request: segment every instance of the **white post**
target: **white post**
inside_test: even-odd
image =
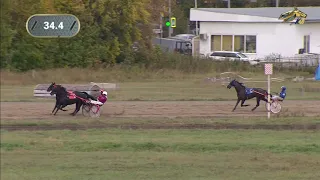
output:
[[[271,84],[270,80],[271,82],[270,75],[274,74],[273,73],[273,64],[265,64],[265,75],[269,76],[266,78],[268,78],[267,82],[268,80],[268,97],[267,108],[268,112],[267,113],[268,119],[270,119],[270,113],[271,109],[270,104],[271,106],[270,101],[271,99],[270,94]]]
[[[268,75],[268,102],[270,102],[270,83],[271,85],[270,80],[270,75]],[[268,114],[268,119],[270,119],[270,103],[268,103],[268,113],[267,116]]]

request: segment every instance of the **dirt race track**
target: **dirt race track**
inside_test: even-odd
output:
[[[266,115],[265,103],[262,103],[253,113],[251,110],[255,105],[255,101],[248,101],[249,107],[238,107],[235,112],[230,112],[235,105],[235,101],[171,101],[173,102],[163,101],[119,101],[117,102],[109,102],[102,107],[101,119],[109,117],[255,117],[265,117]],[[39,102],[1,102],[1,119],[11,120],[12,119],[18,120],[39,119],[43,120],[48,119],[52,119],[51,111],[52,111],[54,104],[53,102],[48,103],[48,102],[43,103]],[[282,103],[282,114],[292,116],[296,115],[309,116],[320,116],[320,101],[288,101]],[[70,117],[69,113],[73,111],[76,105],[72,105],[66,108],[68,111],[64,112],[58,110],[57,117],[65,118]],[[201,128],[200,125],[195,125],[191,127],[183,127],[186,128]],[[160,127],[174,128],[172,125],[164,126],[163,125]],[[82,118],[81,109],[77,115]],[[290,129],[295,127],[284,127],[284,129]],[[211,129],[219,129],[219,127],[211,127]],[[275,127],[264,127],[269,129],[277,128]],[[240,128],[231,126],[230,128],[235,129]],[[63,129],[63,127],[56,127],[55,129]],[[3,126],[0,128],[11,129]],[[310,127],[310,129],[314,129],[316,127]],[[152,129],[157,127],[148,127]],[[210,127],[201,127],[205,129]],[[46,130],[50,128],[42,128]],[[66,129],[73,129],[71,127]]]
[[[173,102],[163,101],[152,102],[144,101],[120,101],[118,102],[107,102],[102,108],[101,118],[108,117],[229,117],[234,116],[241,117],[266,116],[266,112],[265,103],[263,103],[253,112],[250,110],[255,106],[255,101],[248,101],[249,107],[240,107],[240,104],[234,112],[230,112],[236,103],[233,101],[171,101]],[[52,118],[51,112],[55,103],[52,102],[48,103],[34,102],[1,102],[1,119],[43,119]],[[281,113],[307,116],[320,116],[320,101],[287,101],[281,104],[283,108]],[[75,109],[75,104],[67,107],[68,111],[64,112],[59,110],[56,116],[64,117],[68,117],[70,113]],[[81,111],[76,116],[82,116]]]

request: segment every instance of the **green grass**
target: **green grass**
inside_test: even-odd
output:
[[[1,179],[18,180],[26,179],[31,180],[44,179],[48,180],[69,179],[81,180],[88,179],[173,179],[210,179],[221,180],[235,179],[239,180],[256,179],[298,180],[305,179],[320,179],[319,167],[320,163],[320,134],[318,130],[311,131],[305,130],[284,131],[262,130],[140,130],[102,129],[91,129],[74,131],[66,130],[42,131],[11,131],[1,130]],[[24,73],[1,72],[1,101],[54,101],[49,99],[38,99],[33,97],[33,89],[35,84],[55,81],[60,84],[64,83],[113,82],[119,83],[120,89],[116,91],[109,91],[109,101],[136,100],[146,101],[159,100],[228,100],[237,98],[234,89],[229,90],[219,83],[207,83],[203,79],[215,76],[219,72],[193,73],[184,73],[180,71],[163,69],[153,72],[147,72],[138,68],[125,71],[115,68],[98,70],[82,69],[64,69],[28,72]],[[274,117],[269,120],[265,118],[173,118],[121,118],[93,119],[77,116],[78,117],[39,119],[25,119],[21,120],[7,119],[1,119],[1,125],[22,125],[29,126],[75,124],[84,126],[94,124],[106,125],[110,124],[125,125],[130,124],[143,125],[166,124],[223,124],[227,123],[280,125],[295,124],[320,124],[320,117]],[[289,81],[282,83],[272,82],[272,91],[278,91],[282,85],[288,86],[288,100],[302,99],[309,100],[320,100],[319,93],[306,92],[302,95],[297,88],[308,87],[318,87],[318,82],[310,82],[294,83]],[[245,77],[265,79],[264,75],[247,72],[239,73]],[[266,88],[266,83],[245,83],[249,87],[259,87]],[[282,74],[276,73],[274,77],[283,77]],[[310,74],[302,72],[293,76]]]
[[[119,83],[119,90],[109,92],[109,100],[114,101],[133,100],[147,101],[164,100],[164,101],[173,100],[232,100],[236,98],[236,93],[234,89],[228,89],[219,83],[208,83],[201,79],[188,79],[184,80],[172,81],[161,82],[163,81],[145,82],[127,82]],[[318,82],[299,83],[294,83],[289,81],[282,83],[273,82],[271,90],[272,91],[278,92],[281,86],[284,85],[288,87],[288,93],[287,100],[320,100],[319,92],[306,92],[302,94],[298,89],[305,86],[312,87],[317,87]],[[33,90],[34,86],[6,86],[4,84],[1,88],[1,101],[51,101],[43,98],[37,98],[33,97]],[[245,83],[249,87],[261,87],[267,89],[266,83]]]
[[[214,131],[208,130],[121,130],[117,129],[99,130],[94,129],[85,131],[59,131],[13,132],[1,131],[1,179],[108,179],[291,179],[318,179],[320,174],[317,168],[320,162],[320,133],[312,131],[279,131],[245,130],[241,131],[225,130]]]
[[[185,72],[180,69],[163,69],[151,70],[135,66],[130,68],[118,66],[98,69],[92,69],[88,68],[84,69],[74,68],[55,69],[45,70],[36,70],[20,73],[1,70],[1,101],[51,101],[47,99],[33,97],[33,90],[36,84],[50,83],[53,81],[59,84],[69,83],[73,83],[77,84],[93,82],[102,82],[117,83],[121,89],[109,92],[109,98],[111,101],[128,100],[139,100],[143,101],[152,100],[226,100],[235,99],[236,95],[234,89],[228,90],[225,85],[221,85],[221,82],[214,83],[205,81],[204,79],[219,76],[221,72],[229,71],[228,66],[232,67],[236,64],[221,63],[217,63],[212,66],[213,69],[206,69],[206,71],[201,71],[201,68],[194,72]],[[302,82],[296,83],[291,81],[293,77],[298,76],[312,77],[314,75],[309,72],[284,70],[280,72],[274,71],[273,78],[283,78],[287,81],[279,83],[277,82],[272,82],[271,91],[279,92],[281,86],[284,85],[288,87],[288,94],[287,99],[295,100],[299,99],[312,100],[320,100],[319,92],[307,92],[303,93],[299,92],[298,88],[306,88],[319,87],[319,82]],[[250,66],[248,71],[239,69],[235,73],[247,78],[251,78],[254,80],[266,80],[262,67],[253,68]],[[267,89],[267,82],[258,83],[248,82],[244,84],[248,87],[259,87]],[[186,66],[193,66],[194,64],[186,62],[184,62]],[[258,72],[257,68],[261,68],[261,72]],[[195,61],[200,64],[204,61]],[[206,67],[207,63],[200,67]]]

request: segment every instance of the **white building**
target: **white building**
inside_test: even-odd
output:
[[[294,24],[295,21],[285,23],[277,19],[281,14],[288,11],[293,10],[293,8],[271,7],[265,8],[194,8],[190,10],[190,21],[198,21],[200,25],[200,54],[207,54],[213,51],[238,51],[242,52],[250,57],[262,58],[272,54],[279,54],[284,57],[291,57],[299,53],[299,49],[304,49],[306,53],[320,53],[320,7],[298,7],[298,9],[307,14],[307,17],[304,24]]]

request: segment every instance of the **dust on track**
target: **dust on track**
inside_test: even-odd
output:
[[[100,119],[107,119],[109,117],[266,117],[266,112],[265,105],[263,102],[253,113],[251,110],[255,105],[255,101],[248,101],[249,107],[238,107],[235,112],[231,112],[235,104],[235,101],[119,101],[115,102],[107,102],[102,108],[102,113]],[[120,125],[101,124],[97,125],[85,126],[62,124],[60,125],[56,124],[52,126],[38,126],[34,127],[30,126],[7,126],[2,125],[0,129],[15,130],[19,129],[24,130],[29,130],[70,129],[107,128],[113,128],[117,127],[131,129],[214,129],[319,129],[319,125],[245,125],[235,124],[213,125],[194,124],[178,125],[171,124],[143,125],[128,125],[124,126]],[[54,118],[51,114],[54,104],[53,102],[1,102],[1,119],[17,120],[40,119],[44,120]],[[320,101],[285,101],[282,105],[283,107],[282,114],[295,115],[295,114],[314,117],[320,116]],[[74,109],[75,105],[72,105],[67,108],[68,112],[58,111],[56,118],[63,117],[63,118],[70,117],[69,113],[71,113]],[[76,116],[82,116],[81,111]]]

